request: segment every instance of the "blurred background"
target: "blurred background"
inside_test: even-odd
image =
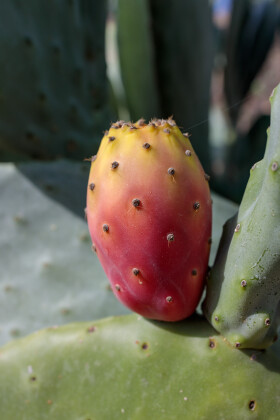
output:
[[[269,95],[280,80],[280,0],[40,0],[0,0],[0,267],[0,341],[3,342],[47,325],[94,318],[128,312],[114,298],[96,258],[91,252],[84,212],[90,157],[96,153],[104,131],[117,119],[131,120],[174,117],[183,132],[189,132],[191,141],[207,173],[211,176],[210,185],[214,195],[214,218],[212,260],[217,246],[223,222],[232,215],[241,199],[248,179],[251,166],[263,157],[270,112]]]

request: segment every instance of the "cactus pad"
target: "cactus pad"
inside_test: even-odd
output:
[[[29,420],[90,420],[123,419],[202,420],[214,419],[241,420],[268,418],[274,420],[279,419],[280,360],[269,350],[264,353],[260,351],[238,351],[227,344],[204,320],[194,317],[176,324],[151,322],[134,314],[92,322],[73,324],[44,330],[9,344],[0,349],[0,420],[20,419]]]
[[[99,135],[112,118],[109,108],[104,49],[104,40],[106,9],[106,0],[86,0],[82,2],[75,0],[42,1],[32,0],[10,0],[0,2],[0,13],[1,17],[0,30],[0,141],[0,159],[11,160],[22,158],[36,158],[45,159],[65,156],[76,159],[85,158],[98,145]]]
[[[272,344],[277,338],[277,328],[279,324],[280,308],[280,267],[279,241],[280,235],[280,137],[280,84],[275,90],[271,100],[272,107],[271,118],[271,127],[268,131],[268,142],[263,160],[257,163],[252,167],[249,180],[240,207],[237,217],[227,222],[215,263],[212,269],[207,289],[207,295],[204,307],[206,316],[215,328],[225,336],[232,345],[241,348],[265,348]]]

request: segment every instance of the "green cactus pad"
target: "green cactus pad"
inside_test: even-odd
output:
[[[18,167],[12,164],[0,164],[0,194],[1,198],[0,237],[0,344],[13,338],[24,335],[45,326],[82,320],[84,321],[114,314],[123,314],[128,312],[114,297],[104,273],[96,257],[92,251],[90,238],[84,216],[85,197],[89,165],[62,161],[64,162],[22,164]]]
[[[225,336],[232,345],[242,348],[267,348],[277,337],[277,328],[279,324],[280,310],[280,272],[279,268],[280,258],[279,248],[280,228],[280,135],[280,84],[275,90],[271,100],[272,107],[271,118],[271,127],[268,131],[268,142],[263,160],[257,163],[252,167],[248,184],[243,197],[237,217],[228,221],[224,228],[224,232],[214,266],[213,266],[208,284],[206,300],[204,306],[206,316],[215,328]]]
[[[195,317],[175,324],[152,322],[134,314],[126,316],[105,319],[95,322],[79,323],[43,330],[7,345],[0,350],[0,420],[94,420],[135,419],[198,420],[221,419],[233,420],[264,419],[277,420],[279,416],[280,361],[271,351],[263,352],[238,351],[230,346],[202,319]]]
[[[131,119],[135,121],[140,118],[145,118],[149,119],[160,114],[159,99],[156,77],[155,59],[155,55],[153,39],[151,28],[149,4],[148,0],[119,0],[117,18],[118,46],[121,70],[121,74],[125,90],[126,98]]]
[[[107,1],[101,0],[86,0],[82,2],[75,0],[44,1],[30,0],[11,0],[0,2],[0,13],[1,17],[0,30],[0,160],[10,160],[32,158],[46,159],[65,156],[77,159],[86,157],[97,149],[101,133],[112,118],[109,108],[104,49],[104,37]]]

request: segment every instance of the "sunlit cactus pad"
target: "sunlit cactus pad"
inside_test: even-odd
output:
[[[109,420],[127,419],[198,420],[221,419],[233,420],[264,419],[279,420],[280,404],[279,392],[280,386],[280,360],[270,351],[241,351],[233,348],[205,321],[196,317],[177,323],[152,322],[135,314],[92,322],[79,323],[43,330],[7,345],[0,350],[0,420],[20,419],[29,420]]]

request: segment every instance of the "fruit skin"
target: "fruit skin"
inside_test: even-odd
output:
[[[238,351],[227,344],[204,319],[196,317],[177,323],[152,322],[134,314],[126,316],[107,318],[99,321],[78,323],[46,329],[11,343],[0,349],[0,420],[95,420],[119,419],[204,420],[214,419],[247,420],[251,418],[275,420],[279,419],[280,362],[278,353],[273,354],[273,348],[266,351]]]
[[[216,330],[223,334],[232,345],[241,348],[266,348],[276,339],[280,313],[280,297],[279,293],[280,285],[280,256],[279,249],[280,227],[280,136],[280,84],[271,98],[272,109],[271,116],[271,127],[268,131],[268,142],[263,160],[257,163],[252,167],[249,180],[243,197],[237,217],[228,221],[224,228],[224,232],[216,259],[207,286],[207,293],[204,305],[204,313]]]
[[[186,135],[183,135],[174,121],[170,120],[154,120],[147,124],[140,120],[135,124],[119,122],[113,125],[103,138],[97,156],[93,160],[88,183],[87,206],[87,218],[94,249],[110,281],[113,291],[120,301],[134,311],[149,318],[170,321],[176,321],[189,316],[194,312],[202,293],[209,258],[211,229],[211,200],[208,180]]]

